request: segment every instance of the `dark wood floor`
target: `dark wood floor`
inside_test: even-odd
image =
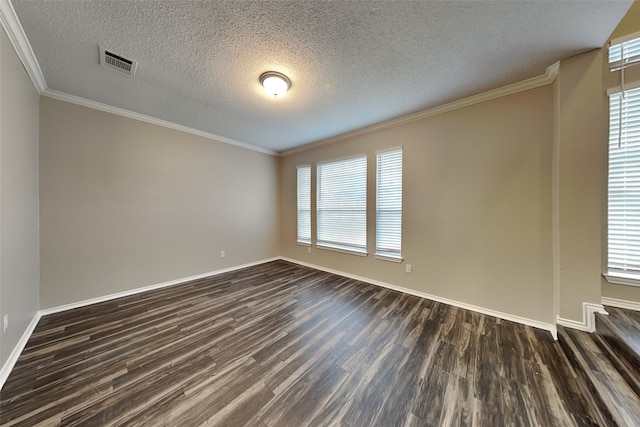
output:
[[[435,426],[462,425],[497,426],[566,426],[599,424],[577,376],[550,333],[285,262],[277,261],[202,280],[43,317],[1,392],[0,426],[69,425],[188,426],[209,425],[252,426]]]

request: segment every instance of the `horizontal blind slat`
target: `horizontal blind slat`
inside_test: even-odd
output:
[[[319,164],[317,168],[317,236],[318,244],[322,244],[361,251],[366,249],[366,179],[367,167],[366,156],[359,157]]]
[[[610,95],[609,160],[608,193],[608,269],[640,274],[640,88],[624,92],[624,96],[617,94]],[[624,46],[612,47],[609,52],[610,62],[621,61],[623,48],[625,58],[634,58],[640,54],[640,39],[623,43]]]
[[[299,242],[311,243],[311,194],[310,190],[311,182],[311,169],[309,165],[304,167],[298,167],[297,172],[297,238]]]
[[[376,253],[383,253],[400,255],[401,249],[402,209],[402,148],[378,153],[376,159],[377,166],[376,179]]]

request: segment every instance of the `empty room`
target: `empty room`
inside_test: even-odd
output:
[[[428,1],[0,0],[0,426],[462,426],[639,426],[640,415],[640,4],[630,1]]]

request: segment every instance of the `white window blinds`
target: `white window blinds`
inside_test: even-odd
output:
[[[297,241],[300,243],[311,244],[311,194],[310,190],[311,186],[311,170],[310,166],[301,166],[297,168]]]
[[[625,91],[624,96],[619,93],[610,96],[609,160],[608,193],[608,266],[609,274],[621,273],[640,276],[640,89]]]
[[[366,253],[366,236],[367,232],[366,221],[366,194],[367,160],[365,155],[359,157],[319,164],[317,166],[317,246],[362,253]]]
[[[387,257],[401,259],[402,208],[402,148],[376,154],[377,156],[376,203],[376,256]]]
[[[635,63],[640,61],[640,38],[633,38],[633,39],[617,43],[613,42],[609,48],[609,66],[610,70],[616,70],[621,68],[623,60],[624,59],[625,66],[631,64]]]

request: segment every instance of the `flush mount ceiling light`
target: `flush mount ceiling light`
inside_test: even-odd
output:
[[[269,94],[277,98],[283,96],[291,86],[291,82],[289,78],[283,74],[278,72],[272,71],[267,71],[260,76],[259,80],[262,85]]]

